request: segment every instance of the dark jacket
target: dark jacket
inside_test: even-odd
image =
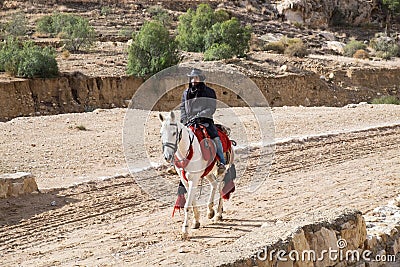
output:
[[[202,82],[195,87],[192,86],[185,90],[182,96],[181,104],[180,108],[181,112],[181,122],[186,123],[194,118],[200,118],[201,121],[213,123],[213,115],[216,110],[216,96],[215,92],[212,88],[208,87]]]

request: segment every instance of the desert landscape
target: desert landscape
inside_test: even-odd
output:
[[[400,105],[386,104],[371,104],[372,100],[387,95],[400,96],[399,57],[390,60],[353,58],[326,52],[327,33],[344,42],[354,35],[361,40],[369,39],[383,29],[378,26],[360,30],[359,26],[339,28],[301,26],[288,22],[294,9],[287,8],[285,22],[273,8],[287,1],[205,1],[215,8],[225,8],[254,27],[254,34],[261,40],[268,35],[287,34],[305,39],[312,53],[303,59],[252,48],[247,57],[204,63],[202,53],[183,52],[181,64],[185,66],[206,66],[210,68],[235,69],[253,80],[268,101],[269,107],[245,107],[233,93],[218,89],[217,96],[227,107],[217,109],[215,120],[231,128],[231,138],[237,142],[236,155],[238,174],[235,192],[230,200],[224,202],[223,221],[216,223],[206,218],[206,207],[200,206],[201,228],[190,230],[188,240],[181,238],[182,212],[171,216],[176,194],[171,194],[160,200],[143,187],[140,181],[154,181],[154,187],[163,190],[165,181],[178,185],[178,176],[167,172],[168,165],[163,161],[158,113],[166,114],[180,102],[180,88],[162,98],[154,111],[128,109],[130,99],[144,81],[140,78],[126,77],[128,39],[119,34],[120,28],[127,27],[137,30],[149,16],[145,9],[156,4],[165,7],[175,19],[189,8],[198,5],[200,1],[164,1],[154,2],[126,1],[34,1],[30,2],[4,1],[1,13],[3,22],[11,13],[22,11],[27,17],[32,30],[36,19],[55,10],[76,13],[89,18],[100,38],[89,52],[72,54],[66,60],[58,47],[57,60],[62,76],[51,80],[15,78],[6,73],[0,73],[0,100],[2,104],[0,125],[1,173],[29,172],[35,177],[39,192],[0,198],[0,266],[310,266],[355,266],[359,267],[400,266]],[[387,261],[376,262],[326,259],[322,261],[296,261],[263,260],[255,256],[261,248],[302,250],[336,248],[340,239],[347,240],[347,249],[370,250],[373,255],[387,256]],[[269,139],[273,141],[272,154],[263,154],[263,148],[256,145],[260,126],[253,116],[257,109],[270,116]],[[59,41],[33,34],[29,37],[37,42],[57,45]],[[129,113],[145,121],[145,125],[130,125]],[[323,23],[322,19],[314,21],[309,9],[302,10],[309,23]],[[257,190],[247,190],[254,180],[258,182]],[[379,19],[379,14],[370,11],[371,21]],[[368,9],[358,1],[354,1],[360,5],[359,14]],[[101,12],[103,6],[110,7],[108,16]],[[132,136],[129,140],[123,138],[128,128]],[[143,146],[147,154],[133,148]],[[204,197],[209,185],[203,183]],[[355,23],[358,17],[348,16]],[[144,134],[144,139],[134,138]],[[353,1],[341,1],[346,5]]]

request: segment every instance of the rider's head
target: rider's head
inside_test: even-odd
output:
[[[187,76],[189,77],[189,81],[190,87],[195,86],[201,83],[204,83],[205,79],[205,76],[200,69],[198,69],[194,68]]]

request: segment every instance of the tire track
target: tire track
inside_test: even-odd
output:
[[[63,234],[81,229],[97,223],[104,223],[107,219],[112,221],[117,217],[129,216],[134,217],[137,213],[150,210],[150,207],[166,208],[165,206],[152,199],[143,192],[131,177],[114,179],[107,181],[79,185],[73,188],[64,189],[58,193],[64,197],[75,198],[77,202],[69,204],[58,209],[45,212],[14,225],[4,226],[0,229],[0,251],[10,252],[57,241]],[[315,166],[322,167],[329,167],[359,158],[365,158],[372,154],[390,150],[399,150],[400,126],[392,126],[358,132],[353,132],[331,136],[314,138],[306,141],[277,144],[273,163],[270,172],[272,177],[309,169]],[[297,196],[282,196],[282,200],[275,199],[282,202],[295,200]],[[254,157],[243,157],[246,161],[259,160],[263,162],[263,157],[258,156]],[[240,183],[252,178],[251,174],[241,178]],[[154,179],[158,176],[151,176],[149,171],[143,173],[150,179]],[[312,209],[312,203],[302,207]],[[363,196],[359,193],[353,197],[358,198]],[[339,187],[333,183],[332,188]],[[339,186],[346,186],[347,182]],[[294,215],[288,212],[287,216]]]

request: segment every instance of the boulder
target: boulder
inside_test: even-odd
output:
[[[280,15],[285,17],[289,22],[298,23],[317,28],[322,28],[334,25],[339,25],[345,23],[356,26],[373,22],[372,16],[373,12],[378,6],[378,1],[352,0],[292,0],[284,0],[276,6]]]
[[[9,173],[0,175],[0,198],[17,197],[21,195],[37,192],[35,193],[39,192],[37,184],[33,175],[29,173],[25,172],[17,172],[11,174]]]

